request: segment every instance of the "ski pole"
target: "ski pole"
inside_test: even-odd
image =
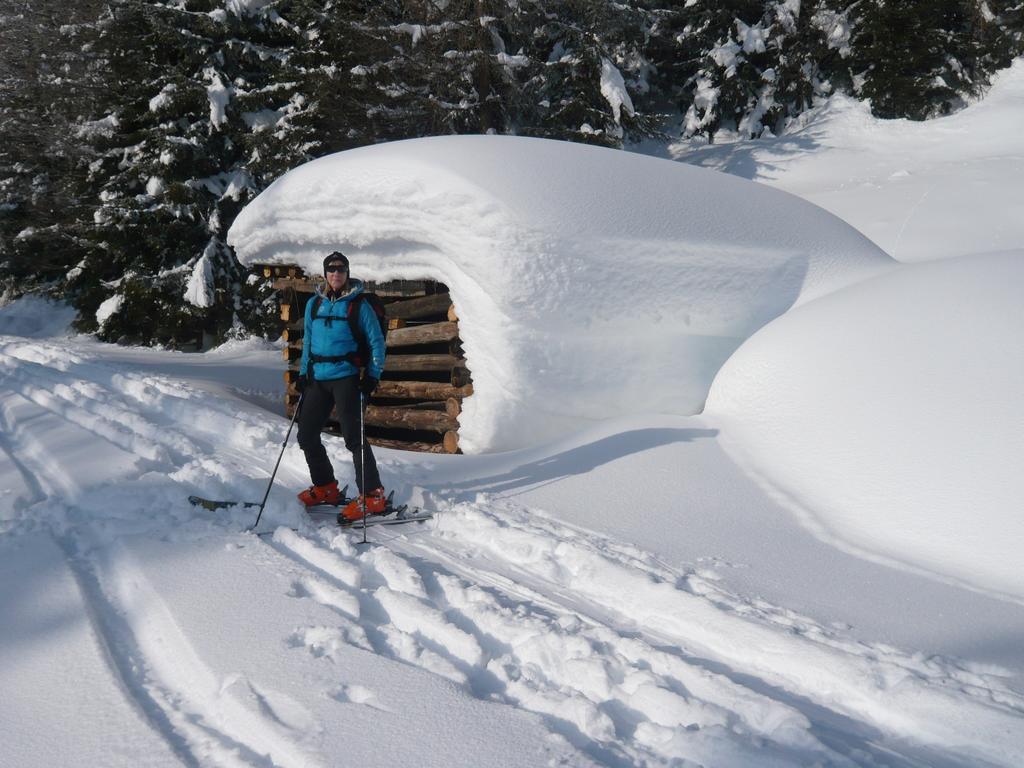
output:
[[[291,433],[294,424],[302,403],[305,394],[302,391],[297,402],[279,455],[262,501],[259,506],[259,512],[256,521],[249,530],[254,530],[258,525],[275,478]]]
[[[360,390],[360,440],[361,462],[360,471],[361,475],[360,484],[360,493],[362,501],[362,544],[367,544],[366,533],[366,517],[367,511],[365,493],[366,495],[365,480],[365,425],[364,420],[365,394]]]

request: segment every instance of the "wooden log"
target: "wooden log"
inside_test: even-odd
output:
[[[455,417],[461,414],[461,400],[472,395],[473,389],[471,384],[458,387],[442,382],[425,382],[391,381],[386,380],[380,382],[374,394],[374,399],[420,399],[432,402],[436,410],[442,410]],[[292,369],[285,372],[284,377],[287,395],[297,397],[298,393],[296,383],[301,377],[298,370]]]
[[[290,343],[301,342],[305,333],[302,328],[289,327],[284,329],[282,333],[282,336],[285,341]]]
[[[447,291],[435,293],[439,284],[430,281],[401,280],[380,282],[374,281],[366,281],[367,290],[387,299],[428,299],[434,296],[447,296]],[[254,267],[262,271],[264,278],[274,278],[273,288],[280,290],[292,288],[302,293],[312,293],[315,286],[324,282],[323,276],[318,274],[307,274],[299,267],[293,265],[265,264]],[[444,312],[444,307],[440,308],[439,312]]]
[[[385,298],[413,296],[415,298],[403,298],[386,304],[389,316],[400,317],[407,319],[435,315],[444,315],[451,303],[449,293],[443,293],[423,295],[423,291],[377,289],[368,284],[367,289]],[[293,290],[303,294],[312,294],[318,284],[322,284],[323,280],[319,277],[311,278],[300,273],[293,276],[274,276],[272,287],[279,291]],[[392,308],[401,305],[402,309],[395,310],[400,314],[392,314]],[[405,314],[412,311],[411,315]]]
[[[387,326],[389,331],[404,328],[406,325],[406,321],[400,318],[392,318],[387,320]]]
[[[388,332],[386,343],[388,348],[410,346],[415,345],[450,341],[458,338],[458,324],[451,322],[441,322],[396,329]]]
[[[440,293],[419,298],[393,302],[386,305],[386,313],[388,318],[398,318],[407,320],[428,317],[434,315],[446,315],[451,302],[450,295],[446,293]]]
[[[436,401],[427,401],[410,404],[383,406],[402,410],[425,411],[431,411],[445,413],[450,417],[457,419],[461,412],[461,404],[459,400],[455,398]]]
[[[382,405],[382,407],[389,407],[404,410],[416,410],[425,411],[446,412],[446,401],[427,401],[412,403],[405,403],[397,405],[387,405],[376,402],[376,394],[371,401],[371,405]]]
[[[453,368],[450,381],[453,386],[458,387],[470,386],[472,381],[469,370],[463,366]]]
[[[449,431],[444,434],[442,441],[442,444],[446,453],[453,454],[459,452],[459,439],[457,431]]]
[[[366,289],[385,298],[402,298],[421,297],[433,293],[436,289],[436,282],[424,280],[393,280],[389,281],[366,281]]]
[[[440,354],[426,354],[424,355],[388,355],[385,359],[385,371],[394,372],[417,371],[446,371],[465,366],[465,361],[452,355]],[[464,380],[463,384],[469,382]]]
[[[406,441],[375,437],[368,437],[367,440],[372,446],[403,450],[432,453],[445,453],[447,452],[442,442],[435,443],[431,443],[415,441]]]
[[[452,305],[448,308],[447,317],[448,321],[453,322],[457,322],[459,318],[456,312],[454,305]]]
[[[365,417],[365,423],[372,426],[430,431],[443,433],[457,429],[457,420],[446,413],[435,411],[411,410],[410,409],[371,405],[366,408]]]
[[[290,344],[282,350],[282,358],[290,363],[300,361],[302,352],[301,345],[300,343],[294,346]]]
[[[294,312],[292,303],[282,303],[280,306],[280,319],[286,323],[291,322],[293,312]]]
[[[464,366],[465,360],[458,355],[450,354],[419,354],[415,355],[403,354],[388,355],[385,359],[385,371],[442,371]],[[301,336],[296,339],[293,334],[286,339],[287,343],[286,352],[283,357],[288,360],[296,360],[302,357],[303,340]]]
[[[379,384],[374,396],[385,398],[409,399],[444,400],[451,398],[462,398],[469,397],[472,393],[472,385],[456,387],[446,383],[436,382],[399,381],[383,380]]]
[[[277,277],[272,284],[273,289],[280,291],[293,290],[299,293],[311,294],[315,291],[316,282],[306,277],[296,276],[298,277]]]
[[[294,277],[303,275],[301,268],[293,264],[255,264],[252,269],[261,271],[265,277],[278,276],[285,276]]]

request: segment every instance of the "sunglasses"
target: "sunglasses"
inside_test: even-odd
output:
[[[334,272],[348,272],[348,267],[344,265],[338,264],[332,264],[325,267],[325,272],[329,273]]]

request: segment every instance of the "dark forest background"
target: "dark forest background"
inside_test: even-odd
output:
[[[868,101],[877,117],[923,120],[952,112],[983,93],[992,75],[1024,51],[1024,0],[732,0],[590,1],[568,0],[221,0],[0,0],[0,305],[28,291],[65,299],[79,310],[78,328],[108,340],[190,347],[199,339],[270,333],[276,323],[269,285],[242,269],[223,239],[238,210],[281,174],[314,157],[358,146],[419,136],[487,132],[545,137],[621,148],[641,139],[751,140],[785,131],[788,123],[837,91]],[[98,324],[95,312],[111,299],[121,308]],[[628,99],[607,98],[624,86]]]

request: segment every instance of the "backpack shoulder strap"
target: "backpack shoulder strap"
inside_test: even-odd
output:
[[[386,314],[386,309],[378,294],[374,293],[366,293],[364,296],[368,304],[370,305],[378,319],[383,319]]]
[[[350,326],[353,337],[358,340],[362,334],[362,330],[359,323],[359,308],[362,301],[366,298],[366,294],[360,293],[354,297],[348,302],[346,318]]]

